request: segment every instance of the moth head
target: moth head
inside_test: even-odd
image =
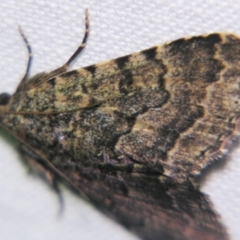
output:
[[[12,96],[8,93],[1,93],[0,96],[0,106],[4,106],[8,104],[11,97]]]

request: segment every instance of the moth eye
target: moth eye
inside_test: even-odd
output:
[[[7,105],[8,104],[11,97],[11,95],[7,93],[4,93],[0,94],[0,105]]]

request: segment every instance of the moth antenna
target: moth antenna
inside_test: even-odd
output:
[[[26,46],[28,53],[28,61],[26,70],[24,75],[21,81],[22,82],[27,80],[29,75],[30,70],[32,62],[32,50],[30,45],[20,26],[19,25],[18,30]]]
[[[85,33],[82,41],[79,47],[78,48],[65,64],[67,67],[72,63],[81,52],[84,48],[86,44],[89,33],[89,24],[88,9],[86,9],[85,12]]]
[[[50,79],[51,78],[57,75],[59,75],[67,71],[67,70],[69,66],[75,59],[78,56],[85,46],[89,33],[89,24],[88,9],[86,9],[85,12],[85,33],[82,41],[79,47],[78,48],[65,64],[61,66],[61,67],[54,70],[45,76],[46,79]],[[28,61],[27,68],[25,74],[20,83],[17,89],[17,91],[20,91],[23,87],[24,89],[25,84],[24,84],[28,78],[31,66],[32,60],[32,51],[27,39],[23,33],[23,32],[19,26],[19,31],[27,47],[29,56]],[[40,80],[44,81],[45,79],[43,78]]]

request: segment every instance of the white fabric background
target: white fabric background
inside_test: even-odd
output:
[[[75,63],[73,68],[84,66],[115,58],[184,36],[195,35],[213,32],[232,32],[240,35],[240,1],[172,1],[126,0],[118,1],[110,0],[96,1],[92,0],[72,1],[61,1],[53,0],[49,3],[43,0],[33,1],[26,1],[0,0],[0,92],[8,92],[13,93],[24,73],[28,55],[17,29],[20,24],[33,48],[34,60],[31,73],[53,70],[63,64],[74,51],[82,38],[84,30],[84,9],[88,7],[91,27],[89,39],[85,50]],[[8,142],[1,137],[0,142],[0,239],[101,239],[138,239],[117,224],[100,213],[93,207],[75,196],[67,190],[63,189],[65,208],[63,214],[59,217],[59,204],[57,196],[40,180],[26,173],[12,142]],[[216,209],[227,227],[231,238],[235,240],[240,239],[239,227],[240,221],[240,173],[239,149],[237,149],[224,168],[218,169],[209,175],[203,185],[202,190],[209,195]]]

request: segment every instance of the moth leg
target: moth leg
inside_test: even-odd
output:
[[[58,176],[48,169],[47,168],[42,162],[40,158],[28,149],[22,144],[20,145],[19,146],[19,150],[22,155],[24,164],[27,165],[29,173],[42,178],[56,193],[58,197],[60,205],[60,209],[59,211],[60,215],[62,211],[64,207],[64,203],[62,193],[60,188],[59,187],[59,183]]]

